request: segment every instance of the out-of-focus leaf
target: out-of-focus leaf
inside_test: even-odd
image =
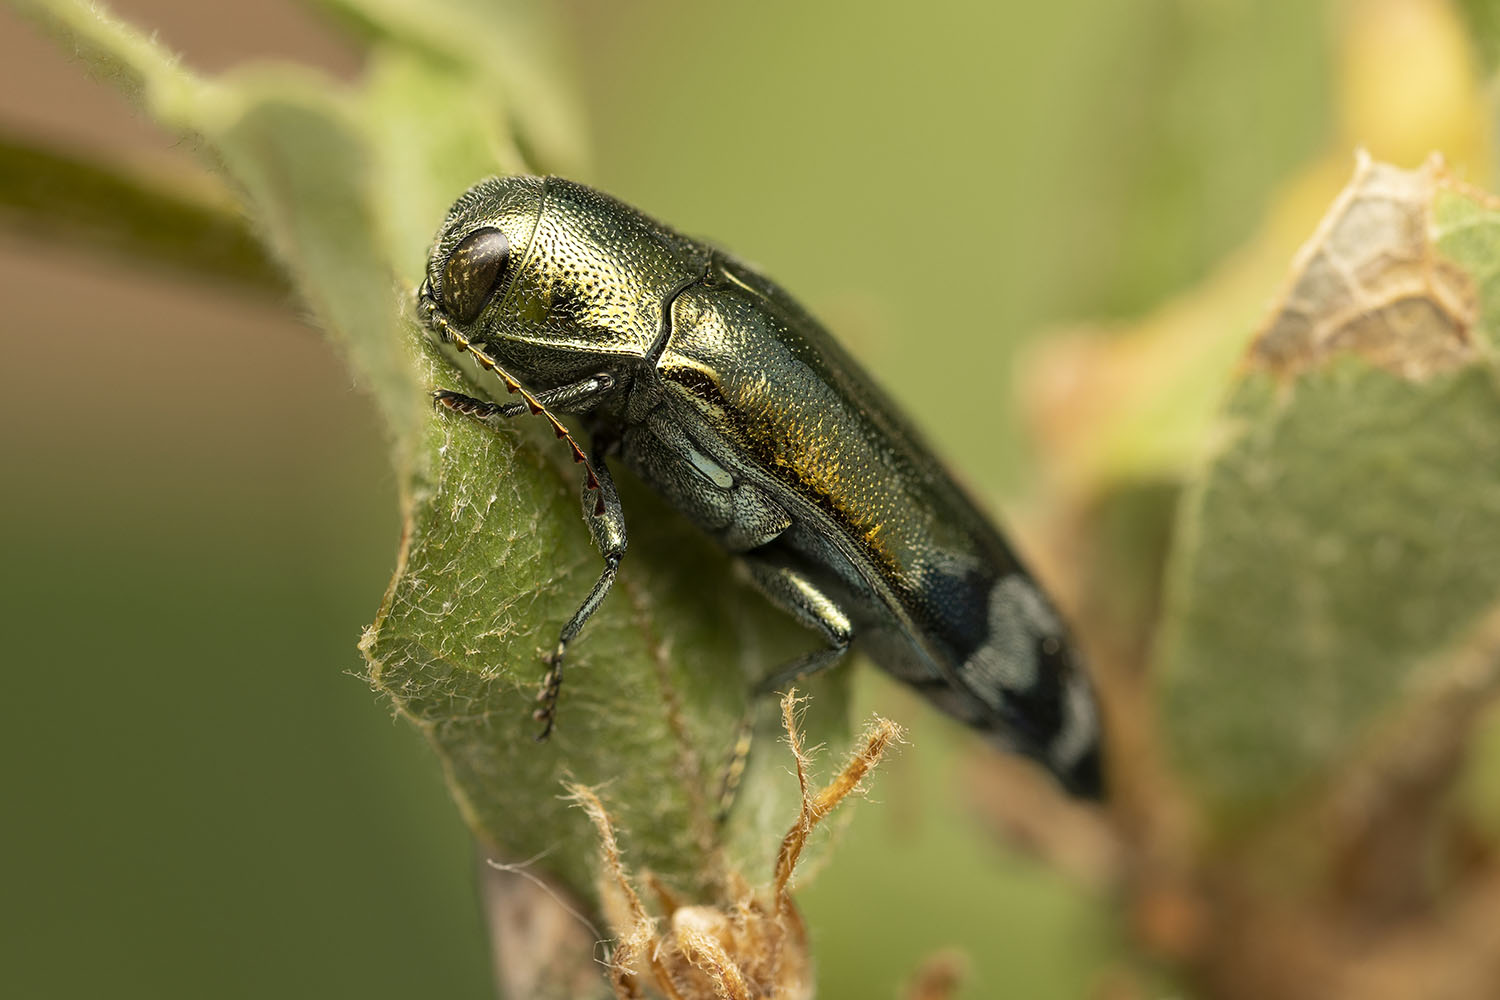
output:
[[[193,73],[154,40],[111,16],[102,6],[67,0],[26,1],[20,9],[65,40],[103,76],[115,81],[159,122],[193,140],[228,176],[244,198],[250,220],[324,330],[338,343],[388,420],[398,448],[413,435],[422,417],[421,392],[411,360],[411,342],[398,317],[396,280],[382,247],[370,196],[372,159],[367,138],[349,94],[318,74],[292,67],[262,68],[208,80]]]
[[[535,170],[575,174],[587,158],[580,115],[561,80],[544,69],[549,59],[556,59],[556,51],[538,4],[522,0],[318,0],[324,6],[365,29],[369,33],[425,55],[467,81],[467,91],[504,104],[495,104],[490,122],[521,141]],[[439,117],[463,115],[474,110],[472,99],[466,99],[458,108],[435,105],[428,109]]]
[[[1487,72],[1494,73],[1500,65],[1500,6],[1492,0],[1459,0],[1457,6],[1468,22],[1470,32],[1478,52]]]
[[[1467,766],[1458,787],[1461,808],[1467,817],[1490,843],[1500,843],[1500,705],[1496,705],[1481,718],[1475,727]]]
[[[478,179],[494,173],[527,173],[529,168],[506,130],[500,91],[473,86],[473,80],[430,56],[399,45],[381,43],[370,50],[364,103],[374,154],[380,158],[373,194],[388,253],[400,276],[419,276],[425,269],[427,251],[436,226],[454,200]]]
[[[1357,750],[1374,723],[1449,681],[1441,673],[1479,618],[1500,599],[1500,382],[1494,366],[1500,219],[1493,202],[1450,181],[1435,164],[1409,173],[1365,163],[1301,256],[1285,299],[1256,340],[1222,421],[1222,446],[1183,504],[1171,566],[1158,666],[1159,704],[1167,739],[1196,799],[1220,829],[1259,814]]]
[[[1033,350],[1024,380],[1029,427],[1035,439],[1050,511],[1048,531],[1058,551],[1080,553],[1074,604],[1094,645],[1093,655],[1100,669],[1136,676],[1143,670],[1160,611],[1164,569],[1181,492],[1212,449],[1215,422],[1257,318],[1306,230],[1338,190],[1348,168],[1341,163],[1336,174],[1319,167],[1291,187],[1258,234],[1195,288],[1132,323],[1082,326],[1055,331]],[[1146,720],[1137,709],[1121,707],[1111,729],[1118,738]],[[1141,753],[1119,751],[1116,776],[1141,765]]]
[[[1392,162],[1416,162],[1436,149],[1464,176],[1473,176],[1487,160],[1480,88],[1458,18],[1448,6],[1415,0],[1397,0],[1351,9],[1340,38],[1345,81],[1339,117],[1345,120],[1344,132],[1328,156],[1311,162],[1281,186],[1254,237],[1228,256],[1197,286],[1129,322],[1052,331],[1037,349],[1038,358],[1024,380],[1041,457],[1060,492],[1088,501],[1121,487],[1137,490],[1142,482],[1182,482],[1203,459],[1209,428],[1233,380],[1235,368],[1269,293],[1314,220],[1320,217],[1347,177],[1348,149],[1365,148]]]
[[[1452,3],[1425,0],[1382,0],[1343,8],[1344,49],[1340,63],[1343,98],[1340,127],[1342,149],[1365,148],[1377,159],[1401,165],[1417,164],[1435,150],[1448,159],[1459,176],[1480,177],[1491,152],[1488,145],[1482,71],[1462,17]]]
[[[1129,484],[1182,481],[1202,455],[1205,434],[1232,380],[1233,372],[1268,286],[1283,267],[1292,247],[1273,233],[1257,239],[1196,289],[1129,327],[1056,332],[1038,351],[1027,380],[1027,406],[1048,474],[1058,492],[1082,501]]]
[[[205,134],[247,196],[255,220],[322,327],[341,346],[388,421],[398,449],[404,449],[423,421],[423,391],[412,364],[412,333],[399,319],[400,285],[384,250],[373,198],[372,155],[356,108],[339,93],[330,94],[327,80],[268,70],[236,76],[215,109],[222,114],[205,116]]]
[[[29,144],[14,136],[0,136],[0,218],[6,228],[44,239],[65,241],[99,252],[112,253],[135,262],[146,261],[274,294],[285,293],[285,280],[255,238],[235,202],[206,174],[163,178],[79,153]]]

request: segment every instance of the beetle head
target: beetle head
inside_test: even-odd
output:
[[[703,267],[703,249],[616,199],[562,178],[507,177],[484,180],[460,197],[449,212],[430,255],[424,292],[448,321],[463,330],[466,338],[486,347],[521,378],[536,385],[565,380],[607,365],[611,358],[642,356],[659,335],[663,305],[672,288]]]
[[[431,250],[421,296],[441,314],[444,323],[464,329],[467,339],[478,340],[484,326],[481,318],[509,296],[533,238],[545,197],[544,182],[538,178],[489,178],[471,187],[451,206]],[[441,337],[447,335],[441,324],[433,329]]]

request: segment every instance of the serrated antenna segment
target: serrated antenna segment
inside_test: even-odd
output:
[[[606,511],[598,477],[584,452],[570,432],[553,413],[481,348],[468,339],[447,317],[430,294],[428,284],[424,281],[417,297],[425,324],[443,339],[451,342],[473,357],[480,366],[500,378],[510,393],[520,395],[531,414],[546,417],[558,439],[566,441],[571,451],[574,463],[584,465],[587,488],[595,494],[595,516],[600,516]]]

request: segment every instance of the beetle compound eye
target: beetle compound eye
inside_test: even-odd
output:
[[[484,228],[469,234],[449,256],[443,276],[442,299],[445,310],[460,322],[467,323],[478,315],[498,283],[509,257],[510,243],[504,233],[492,228]]]

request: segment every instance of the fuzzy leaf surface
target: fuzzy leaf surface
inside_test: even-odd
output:
[[[1256,340],[1221,420],[1221,447],[1183,503],[1169,579],[1157,675],[1159,710],[1180,770],[1214,826],[1225,830],[1270,808],[1357,754],[1383,721],[1421,705],[1447,686],[1466,637],[1500,600],[1500,374],[1496,371],[1495,339],[1500,310],[1500,213],[1491,199],[1451,182],[1433,165],[1411,173],[1365,163],[1300,258],[1284,301]]]

